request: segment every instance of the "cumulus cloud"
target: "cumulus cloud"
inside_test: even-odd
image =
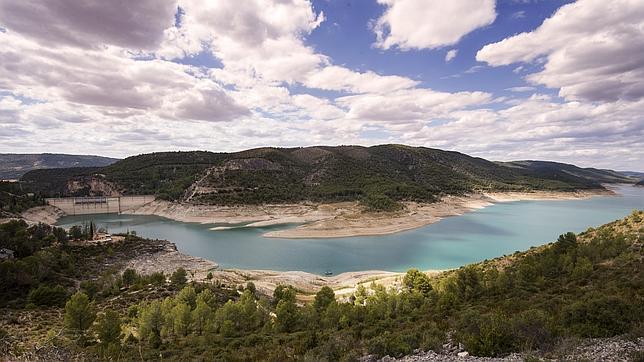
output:
[[[306,38],[326,19],[306,0],[262,0],[201,2],[196,0],[117,2],[125,13],[115,19],[113,10],[101,9],[115,2],[46,0],[17,2],[0,1],[0,43],[0,152],[88,152],[118,156],[154,151],[204,149],[228,151],[261,146],[305,146],[315,144],[372,144],[376,142],[391,142],[447,148],[495,159],[541,158],[580,162],[586,165],[632,168],[641,164],[641,156],[631,150],[642,148],[644,100],[623,95],[610,102],[560,101],[544,95],[529,95],[537,87],[520,86],[506,89],[518,93],[508,100],[480,91],[447,92],[430,89],[414,78],[341,66],[308,44]],[[399,22],[412,0],[382,0],[388,9],[382,20],[382,46],[404,49],[441,47],[457,41],[468,32],[495,20],[493,1],[468,8],[460,1],[430,6],[439,16],[422,6],[421,15],[408,17],[418,25],[408,29]],[[530,82],[545,82],[549,64],[558,64],[557,51],[565,51],[582,60],[567,44],[553,44],[554,48],[517,61],[536,62],[545,58],[545,70],[527,77]],[[637,78],[638,56],[631,56],[632,63],[603,61],[608,75],[616,65]],[[184,57],[204,54],[216,60],[216,67],[186,65]],[[592,58],[559,75],[558,82],[570,82],[576,71],[596,62]],[[481,65],[475,65],[463,73],[486,71]],[[480,12],[487,12],[487,21],[473,21]],[[446,61],[453,59],[457,49],[446,50]],[[85,23],[98,13],[106,16],[91,24]],[[633,28],[627,17],[623,28],[613,27],[614,31]],[[456,31],[443,32],[447,19]],[[535,67],[517,66],[523,74]],[[488,64],[499,65],[503,61],[487,59]],[[606,39],[623,39],[611,32]],[[604,86],[605,92],[613,92],[614,87]],[[379,138],[368,137],[377,129]],[[174,14],[180,8],[176,24]]]
[[[392,92],[385,94],[369,94],[340,97],[337,102],[349,109],[347,117],[352,119],[382,122],[408,123],[416,121],[425,122],[431,119],[446,116],[451,111],[465,108],[469,106],[488,103],[491,99],[491,95],[483,92],[465,92],[453,93],[439,92],[428,89],[411,89]]]
[[[599,0],[581,0],[574,3],[563,6],[534,31],[519,34],[485,46],[477,54],[476,58],[493,66],[500,66],[520,62],[534,62],[545,61],[542,70],[527,77],[529,81],[559,89],[560,96],[573,100],[605,101],[612,102],[619,100],[640,100],[644,95],[644,2],[628,0],[603,1]]]
[[[386,11],[375,23],[373,29],[377,36],[376,46],[383,49],[397,47],[402,50],[419,49],[431,49],[456,44],[462,37],[476,29],[493,23],[496,17],[495,0],[464,0],[436,1],[428,2],[424,0],[378,0],[378,2],[386,7]]]
[[[125,0],[90,0],[82,1],[66,0],[26,1],[0,0],[0,23],[3,27],[30,37],[48,45],[56,45],[60,44],[94,48],[107,44],[138,49],[153,49],[162,41],[164,30],[172,26],[177,8],[177,0],[139,0],[135,1]]]
[[[450,113],[445,124],[436,125],[428,124],[420,130],[406,133],[400,137],[407,143],[420,145],[427,144],[450,149],[456,149],[474,155],[496,160],[543,159],[577,163],[583,166],[590,166],[623,169],[644,167],[640,156],[632,151],[644,147],[644,124],[641,120],[641,113],[644,109],[644,102],[619,102],[599,105],[577,102],[558,103],[544,95],[534,95],[513,106],[499,110],[485,109],[459,110]]]
[[[156,60],[136,60],[106,51],[95,51],[68,47],[60,49],[45,48],[35,42],[7,32],[0,34],[0,43],[5,44],[0,49],[0,88],[28,97],[45,101],[67,101],[71,103],[97,106],[115,117],[125,117],[143,112],[149,112],[164,116],[217,121],[234,119],[249,112],[240,106],[213,81],[196,77],[195,72],[190,66]],[[192,110],[173,113],[175,109],[183,109],[185,104],[189,104]],[[211,89],[206,93],[201,89],[205,86]]]
[[[327,66],[321,69],[311,72],[304,81],[305,85],[312,88],[317,88],[327,90],[346,91],[356,93],[375,92],[373,93],[388,92],[417,86],[418,82],[406,77],[396,76],[391,75],[387,76],[382,76],[370,71],[364,72],[356,72],[340,66]]]

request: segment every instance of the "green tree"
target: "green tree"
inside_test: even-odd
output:
[[[273,293],[273,302],[276,306],[280,301],[285,300],[295,302],[296,294],[295,290],[292,286],[288,285],[278,285],[275,289]]]
[[[278,331],[285,332],[292,332],[296,330],[300,315],[299,311],[294,301],[289,299],[283,299],[278,302],[275,313],[276,313],[276,327]]]
[[[421,272],[417,269],[409,269],[403,279],[403,284],[408,290],[413,291],[417,291],[427,296],[432,290],[432,288],[429,277],[425,273]]]
[[[172,308],[172,315],[175,335],[187,336],[190,331],[192,320],[192,316],[190,307],[186,302],[180,301]]]
[[[121,319],[118,313],[112,310],[107,309],[103,314],[98,316],[96,326],[96,331],[101,345],[105,348],[111,344],[118,344],[121,333]]]
[[[143,304],[139,306],[139,311],[137,320],[137,324],[140,338],[148,341],[153,348],[158,348],[162,342],[161,336],[164,320],[161,307],[161,301],[155,300],[147,304]]]
[[[329,305],[335,302],[335,294],[333,290],[327,286],[323,286],[317,293],[315,297],[313,305],[316,310],[320,313],[326,310]]]
[[[65,309],[64,324],[68,331],[78,338],[80,345],[84,344],[84,339],[85,333],[95,320],[96,316],[96,311],[94,305],[90,301],[87,295],[82,292],[76,292],[67,302],[65,305]]]
[[[195,331],[200,335],[202,335],[208,324],[213,317],[212,312],[212,308],[208,304],[205,298],[201,298],[201,292],[197,299],[196,308],[192,312],[192,319]]]
[[[183,286],[187,283],[187,273],[185,269],[181,267],[174,272],[173,273],[170,279],[172,284],[176,286],[182,287]]]
[[[134,284],[138,281],[139,277],[135,270],[130,268],[127,268],[123,273],[122,278],[124,286],[128,287]]]

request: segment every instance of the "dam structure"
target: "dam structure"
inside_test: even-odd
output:
[[[151,195],[138,195],[136,196],[105,196],[83,197],[49,198],[45,199],[48,204],[62,210],[65,214],[70,215],[101,214],[116,213],[123,213],[137,208],[147,204],[155,200],[155,196]]]

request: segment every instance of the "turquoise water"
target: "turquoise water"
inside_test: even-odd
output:
[[[257,228],[241,228],[218,231],[208,230],[215,225],[178,222],[155,216],[103,214],[63,217],[58,224],[65,227],[91,220],[113,233],[135,230],[142,237],[171,240],[184,253],[213,260],[225,268],[288,270],[300,270],[320,274],[329,271],[336,273],[363,270],[403,271],[413,267],[421,269],[441,269],[458,267],[466,264],[512,253],[555,240],[562,233],[568,231],[578,232],[624,217],[634,209],[644,209],[644,188],[622,186],[617,189],[619,196],[600,196],[585,200],[545,201],[523,201],[498,204],[460,216],[446,218],[437,223],[414,230],[383,236],[319,239],[282,239],[261,237],[264,232],[293,226],[277,226]]]

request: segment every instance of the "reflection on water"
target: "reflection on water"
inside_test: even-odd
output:
[[[601,196],[586,200],[542,201],[524,201],[498,204],[460,216],[447,218],[435,224],[409,231],[390,235],[326,239],[282,239],[261,237],[264,233],[294,226],[283,225],[254,228],[236,228],[214,231],[210,229],[224,224],[201,224],[177,222],[155,216],[125,215],[88,215],[64,217],[58,224],[67,227],[90,220],[114,233],[134,230],[143,237],[172,240],[182,252],[216,261],[224,268],[299,270],[322,274],[326,271],[340,272],[372,269],[402,271],[412,267],[423,269],[439,269],[450,268],[527,249],[556,239],[559,234],[568,231],[576,232],[624,217],[636,208],[644,209],[644,188],[625,186],[618,189],[619,197]]]

